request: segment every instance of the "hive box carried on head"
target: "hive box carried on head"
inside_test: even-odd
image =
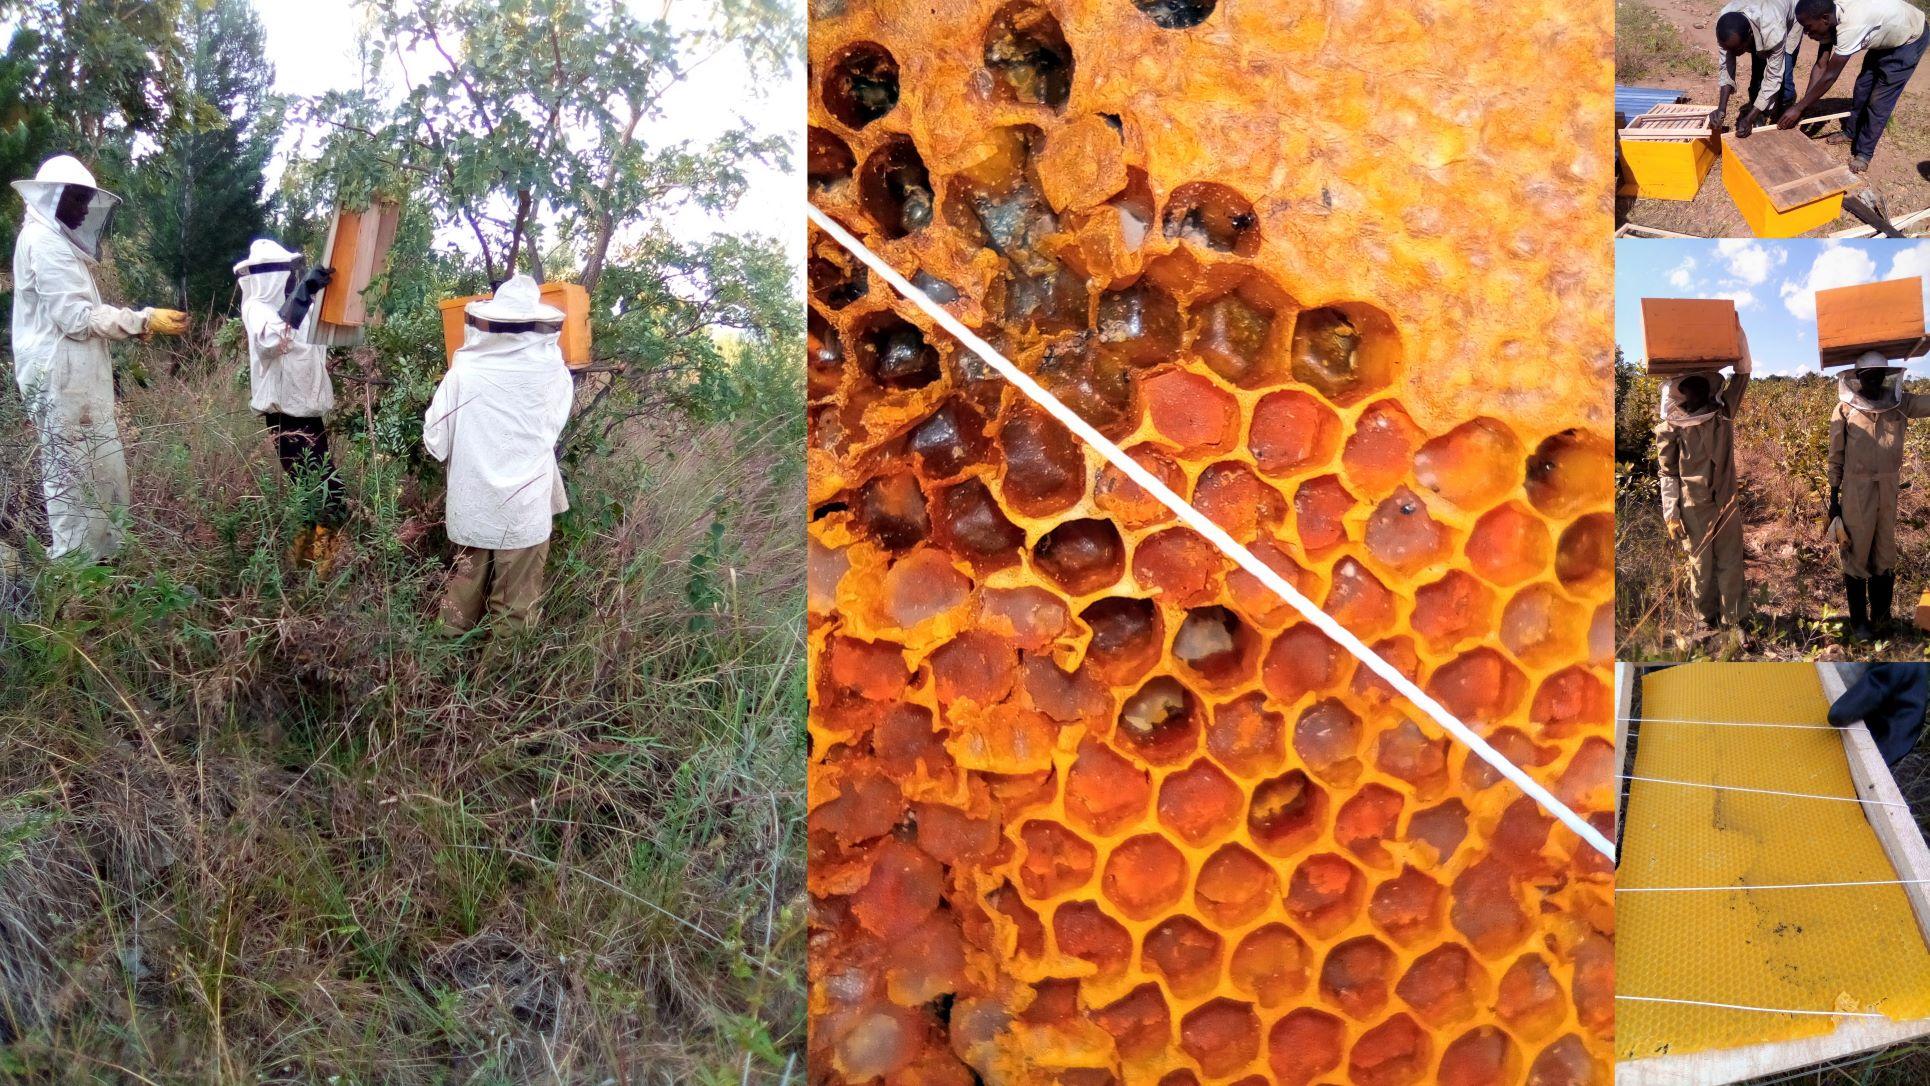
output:
[[[332,283],[322,292],[309,332],[310,341],[330,346],[346,346],[361,343],[371,316],[363,295],[373,280],[384,273],[399,222],[400,205],[394,201],[377,201],[357,211],[338,205],[329,225],[322,263],[335,271]]]
[[[1657,104],[1618,131],[1618,150],[1624,168],[1618,194],[1649,198],[1685,201],[1694,199],[1719,152],[1712,125],[1713,107],[1690,104]]]
[[[1855,183],[1855,176],[1820,145],[1795,129],[1768,128],[1759,129],[1746,139],[1729,139],[1724,146],[1723,182],[1753,233],[1759,237],[1793,237],[1832,221],[1841,213],[1844,193]]]
[[[1641,302],[1648,370],[1651,374],[1666,376],[1721,368],[1738,362],[1742,356],[1741,329],[1734,302],[1727,299],[1690,299],[1644,298]]]
[[[587,366],[591,360],[591,333],[589,320],[587,291],[580,284],[565,282],[548,282],[541,285],[541,302],[564,312],[565,317],[560,346],[566,363],[573,370]],[[445,346],[446,362],[452,360],[455,352],[462,344],[464,336],[464,308],[468,303],[490,295],[474,295],[443,300],[439,303]]]
[[[1817,291],[1815,299],[1820,365],[1825,369],[1850,365],[1864,352],[1876,350],[1889,359],[1906,359],[1930,353],[1930,342],[1925,333],[1922,279],[1911,277]]]

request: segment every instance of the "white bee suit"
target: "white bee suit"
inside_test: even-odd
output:
[[[321,418],[335,405],[334,390],[327,371],[327,347],[306,342],[300,330],[289,326],[279,314],[289,292],[289,279],[298,256],[268,238],[252,242],[247,259],[233,267],[242,293],[241,317],[246,333],[250,360],[251,408],[260,414],[277,413],[303,418]],[[304,325],[311,325],[316,318],[312,308]]]
[[[146,331],[149,309],[131,310],[103,304],[93,275],[100,242],[118,198],[97,189],[90,173],[76,160],[63,155],[44,163],[33,181],[14,181],[27,206],[14,254],[12,330],[16,382],[38,434],[44,493],[52,538],[49,553],[55,558],[79,552],[95,562],[118,552],[122,538],[113,517],[130,503],[128,474],[116,424],[112,363],[105,341],[136,336]],[[70,185],[94,189],[86,215],[77,227],[65,226],[55,218],[55,208]]]
[[[570,508],[554,448],[573,408],[573,383],[559,347],[563,312],[542,304],[537,283],[524,274],[505,282],[492,299],[474,301],[465,308],[465,336],[424,417],[424,445],[431,455],[448,464],[446,515],[448,538],[461,546],[503,551],[533,547],[550,539],[552,516]]]

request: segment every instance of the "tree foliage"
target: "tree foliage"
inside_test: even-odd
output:
[[[666,9],[653,16],[622,0],[361,0],[386,78],[309,102],[305,118],[332,130],[316,158],[291,170],[290,217],[319,218],[337,201],[353,204],[380,192],[427,212],[452,261],[414,263],[412,271],[452,276],[435,285],[442,296],[486,290],[515,272],[580,282],[591,294],[597,356],[625,367],[625,378],[602,387],[606,424],[715,387],[721,372],[770,343],[795,345],[802,333],[795,282],[776,240],[729,234],[692,240],[669,229],[669,217],[688,207],[726,213],[742,199],[751,162],[785,163],[786,147],[746,119],[721,112],[704,140],[652,141],[652,125],[665,118],[671,91],[707,60],[728,53],[754,77],[793,61],[801,28],[782,0],[714,0],[697,14]],[[386,370],[397,387],[415,383],[407,373],[441,366],[439,343],[428,324],[424,342],[380,336]],[[402,307],[421,305],[422,286],[406,282],[412,268],[392,266],[379,310],[388,318],[418,325]]]
[[[171,297],[174,306],[195,311],[232,311],[236,295],[230,266],[264,230],[266,212],[262,198],[264,172],[281,126],[281,105],[272,95],[273,69],[266,57],[264,32],[248,0],[196,0],[183,8],[177,34],[182,56],[181,79],[172,90],[160,147],[132,173],[128,197],[143,226],[143,256],[161,282],[142,284],[151,298]]]

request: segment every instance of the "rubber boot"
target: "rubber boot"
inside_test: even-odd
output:
[[[1892,612],[1895,577],[1894,570],[1876,575],[1871,580],[1870,600],[1872,624],[1878,637],[1889,637],[1892,632]]]
[[[1868,579],[1845,575],[1844,579],[1850,614],[1848,638],[1853,641],[1868,641],[1873,635],[1868,614]]]

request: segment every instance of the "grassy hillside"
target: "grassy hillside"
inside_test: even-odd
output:
[[[617,429],[609,454],[565,464],[574,508],[556,525],[545,628],[518,639],[444,639],[430,621],[445,569],[439,483],[343,443],[338,451],[356,512],[344,558],[326,577],[291,568],[285,557],[305,498],[283,482],[232,354],[142,359],[151,382],[125,387],[122,423],[136,490],[128,552],[111,568],[49,570],[0,597],[0,976],[0,1081],[204,1083],[801,1082],[802,1002],[802,538],[795,521],[801,469],[788,378],[740,373],[771,408],[700,423],[677,411]],[[0,394],[0,542],[44,535],[28,427],[10,380]]]

